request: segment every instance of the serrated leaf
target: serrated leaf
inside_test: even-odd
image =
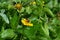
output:
[[[44,24],[44,29],[42,26],[42,29],[47,37],[49,37],[49,33],[48,26],[47,24]]]
[[[21,8],[20,13],[24,12],[25,8],[23,6],[22,9]]]
[[[14,31],[11,29],[7,29],[1,33],[1,38],[13,38],[15,35]]]
[[[33,10],[29,7],[26,7],[26,11],[29,15],[32,11]]]
[[[34,28],[26,28],[24,31],[25,34],[30,40],[35,39],[35,32],[36,32]]]
[[[18,23],[18,17],[16,12],[13,17],[12,17],[10,21],[11,21],[11,26],[13,29],[17,27]]]
[[[53,1],[51,0],[52,1],[48,1],[50,2],[46,4],[46,7],[51,8],[53,8]]]
[[[51,16],[51,17],[55,17],[55,15],[53,13],[50,9],[45,7],[44,10],[44,11],[48,13],[45,13]]]

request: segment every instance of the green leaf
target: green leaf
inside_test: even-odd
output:
[[[23,6],[21,10],[16,10],[21,13],[25,11],[25,8]]]
[[[44,27],[42,27],[42,29],[47,37],[49,37],[49,33],[48,26],[45,22]]]
[[[21,10],[20,11],[20,12],[24,12],[25,8],[23,6]]]
[[[30,40],[35,39],[35,32],[36,32],[34,28],[29,28],[27,27],[24,31],[24,33]]]
[[[53,8],[53,1],[51,0],[50,2],[45,5],[45,6],[49,8]]]
[[[8,10],[10,10],[14,8],[14,6],[10,4],[8,6]]]
[[[1,38],[13,38],[15,35],[14,31],[11,29],[7,29],[1,33]]]
[[[53,6],[56,7],[57,7],[58,3],[58,0],[53,0]]]
[[[19,19],[17,15],[17,13],[15,13],[11,19],[10,22],[11,22],[11,26],[14,30],[17,26],[18,24],[18,19]]]
[[[49,16],[54,17],[54,15],[52,11],[50,9],[45,7],[44,10],[44,11],[48,13],[45,14],[51,15]]]
[[[2,39],[0,36],[0,40],[3,40],[5,39]]]
[[[1,13],[4,13],[5,11],[5,9],[3,9],[2,8]]]
[[[32,11],[32,10],[29,6],[27,8],[26,6],[26,11],[29,15]]]
[[[7,15],[2,12],[5,12],[1,10],[2,14],[1,12],[0,15],[7,24],[9,24],[9,20],[7,16],[5,16]]]
[[[18,2],[22,3],[21,2],[21,0],[11,0],[17,3]]]

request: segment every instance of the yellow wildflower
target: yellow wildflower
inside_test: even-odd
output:
[[[18,4],[15,4],[15,8],[20,9],[22,8],[22,5],[20,3],[16,3]]]
[[[26,19],[22,19],[21,21],[23,25],[28,26],[33,26],[33,24],[29,22],[30,21]]]

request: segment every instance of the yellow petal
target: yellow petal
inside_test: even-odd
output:
[[[34,25],[30,23],[29,25],[28,23],[28,26],[32,26]]]
[[[21,20],[22,24],[28,26],[33,26],[33,24],[29,22],[28,23],[26,19],[22,19],[24,20]]]

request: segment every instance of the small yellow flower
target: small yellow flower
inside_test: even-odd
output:
[[[35,5],[36,5],[36,2],[34,1],[34,2],[29,3]]]
[[[16,5],[15,3],[15,8],[20,9],[22,8],[22,4],[18,3]]]
[[[29,22],[30,21],[26,19],[22,19],[21,21],[23,25],[28,26],[33,26],[33,24]]]
[[[36,4],[36,2],[33,2],[33,4]]]

